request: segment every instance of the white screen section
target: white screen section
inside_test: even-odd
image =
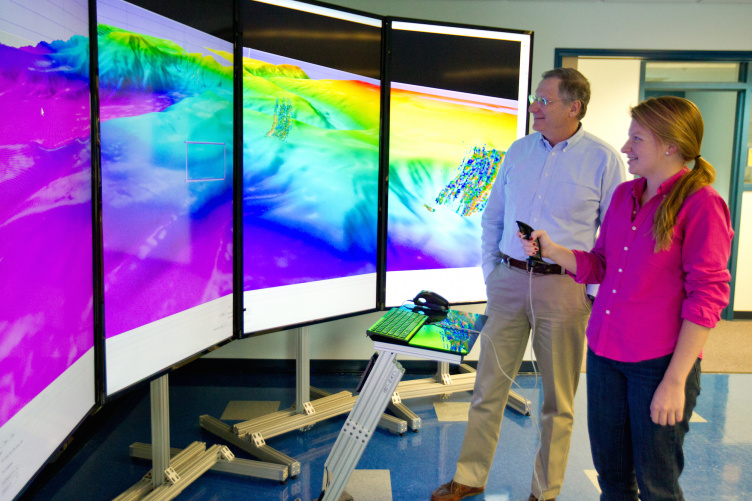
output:
[[[244,332],[248,333],[307,322],[318,319],[343,315],[359,311],[374,309],[374,292],[376,288],[376,273],[271,288],[244,292],[245,313],[244,318]]]
[[[438,293],[452,303],[460,303],[483,302],[487,300],[482,271],[478,266],[468,268],[457,268],[386,272],[387,282],[385,305],[389,307],[397,307],[416,296],[422,290],[428,290]]]
[[[4,501],[13,499],[61,444],[94,405],[95,388],[94,363],[93,349],[90,349],[31,401],[0,428],[0,500]]]
[[[158,320],[106,340],[106,378],[107,394],[110,395],[150,376],[172,365],[232,336],[232,295],[228,295]]]

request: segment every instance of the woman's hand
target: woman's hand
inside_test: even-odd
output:
[[[548,258],[572,273],[576,274],[577,270],[577,264],[575,255],[572,251],[552,241],[545,230],[536,230],[531,233],[531,240],[526,239],[522,233],[518,232],[523,249],[526,255],[530,256],[535,255],[540,246],[541,258]]]
[[[685,385],[682,383],[671,382],[664,378],[655,391],[650,407],[651,420],[656,424],[661,425],[673,425],[683,420],[685,401]]]
[[[541,253],[541,257],[551,257],[550,252],[555,245],[551,240],[545,230],[534,230],[531,235],[531,239],[529,240],[520,232],[518,232],[518,237],[520,237],[523,250],[527,256],[532,256],[536,254],[540,244]]]

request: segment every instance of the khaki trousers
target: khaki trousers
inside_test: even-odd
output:
[[[541,445],[535,460],[531,492],[539,499],[551,499],[560,493],[566,467],[574,416],[574,397],[578,384],[584,350],[585,330],[591,307],[584,285],[578,284],[568,275],[532,275],[502,263],[496,267],[486,281],[488,300],[486,313],[489,317],[480,337],[481,350],[467,427],[454,478],[456,482],[471,486],[485,486],[497,446],[504,411],[513,379],[519,370],[534,320],[533,347],[542,381],[544,400],[540,411]],[[499,365],[508,376],[502,375]],[[532,311],[530,296],[532,286]]]

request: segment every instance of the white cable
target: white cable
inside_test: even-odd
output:
[[[531,416],[535,425],[538,436],[538,444],[533,455],[533,476],[539,491],[543,496],[541,485],[535,467],[535,461],[541,447],[542,441],[542,432],[536,414],[533,401],[527,398],[526,393],[518,383],[505,372],[500,363],[499,358],[492,339],[489,335],[481,331],[481,334],[487,338],[496,358],[497,365],[501,372],[520,392],[525,400],[529,400],[531,404]],[[531,344],[531,360],[533,367],[535,378],[535,383],[534,390],[537,390],[538,384],[538,373],[535,362],[532,356],[532,347],[534,346],[535,324],[535,317],[533,308],[532,291],[532,273],[529,273],[529,296],[531,308],[532,325]]]
[[[531,340],[530,357],[534,373],[534,390],[538,390],[538,377],[537,364],[535,359],[533,349],[534,347],[536,328],[534,306],[533,302],[532,283],[533,272],[528,272],[529,278],[529,296],[531,312]],[[538,476],[536,471],[535,462],[542,446],[542,434],[539,423],[535,418],[535,414],[532,401],[531,402],[531,414],[533,417],[538,432],[539,440],[533,459],[533,475],[541,497],[543,494]]]

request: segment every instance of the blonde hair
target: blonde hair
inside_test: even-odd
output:
[[[676,146],[685,163],[694,160],[694,166],[690,172],[677,181],[669,193],[662,201],[655,216],[653,226],[653,235],[656,241],[655,252],[668,249],[671,244],[677,215],[687,197],[703,187],[712,184],[715,178],[715,170],[712,165],[700,156],[700,152],[704,129],[704,123],[700,112],[696,105],[687,99],[670,96],[647,99],[631,109],[631,117],[638,123],[647,128],[658,138],[665,142]]]

